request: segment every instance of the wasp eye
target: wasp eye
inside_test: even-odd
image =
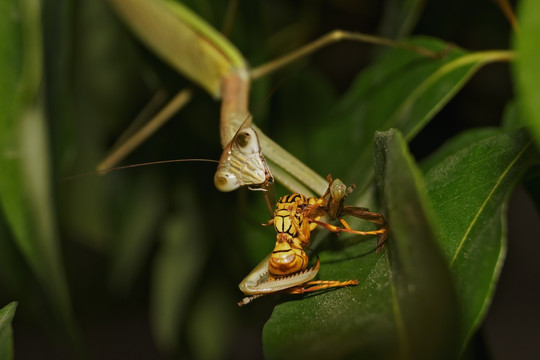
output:
[[[335,179],[332,184],[330,188],[330,192],[331,196],[335,199],[341,199],[345,197],[347,191],[347,187],[341,180],[337,179]]]
[[[222,171],[217,171],[214,178],[214,183],[217,189],[223,192],[229,192],[237,189],[240,185],[238,180],[236,176],[230,172]]]

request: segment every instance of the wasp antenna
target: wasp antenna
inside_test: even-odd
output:
[[[132,168],[154,165],[183,162],[202,162],[219,163],[219,161],[210,159],[189,158],[191,159],[178,159],[166,160],[134,164],[116,167],[89,172],[75,175],[66,177],[59,179],[62,181],[67,181],[82,177],[93,175],[102,175],[114,171]]]

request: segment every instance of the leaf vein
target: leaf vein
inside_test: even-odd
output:
[[[459,244],[449,265],[450,269],[454,263],[462,249],[472,229],[476,224],[481,214],[489,201],[492,197],[495,192],[502,182],[504,178],[529,147],[532,143],[532,140],[530,140],[509,164],[506,168],[501,174],[498,178],[493,187],[480,207],[463,236]]]

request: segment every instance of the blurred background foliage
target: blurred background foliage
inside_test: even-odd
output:
[[[3,211],[0,221],[0,306],[19,301],[13,322],[15,355],[20,359],[68,359],[83,353],[98,359],[135,358],[262,358],[262,329],[279,299],[270,296],[239,310],[235,304],[242,296],[236,285],[273,247],[274,229],[259,226],[269,218],[261,196],[243,189],[234,193],[220,193],[213,186],[214,165],[202,163],[184,163],[118,171],[102,176],[91,175],[64,181],[65,177],[92,171],[115,141],[157,91],[170,96],[189,83],[150,52],[132,34],[104,0],[63,0],[43,2],[7,0],[0,4],[0,85],[0,108],[3,158],[0,171]],[[252,65],[262,64],[336,28],[400,38],[412,33],[433,36],[471,50],[511,49],[512,28],[495,1],[470,2],[375,1],[240,1],[228,36]],[[273,139],[325,176],[335,169],[346,169],[355,156],[338,151],[342,133],[332,127],[327,116],[362,70],[387,50],[370,45],[349,42],[337,44],[252,85],[251,109],[258,124]],[[532,358],[540,354],[534,340],[539,336],[537,283],[540,273],[535,256],[539,246],[533,239],[539,230],[537,210],[521,187],[509,204],[509,255],[491,311],[465,354],[473,358]],[[513,82],[508,63],[495,63],[481,69],[409,144],[415,159],[433,161],[429,156],[447,140],[468,129],[499,126],[502,118],[512,119]],[[219,158],[221,151],[218,135],[219,103],[199,89],[192,102],[124,161],[128,164],[176,158]],[[229,1],[189,1],[184,3],[218,29],[224,28]],[[14,208],[25,192],[16,190],[19,185],[33,190],[29,207]],[[537,192],[537,174],[531,171],[526,179],[531,194]],[[11,152],[19,141],[27,146],[21,162]],[[12,140],[24,122],[25,139]],[[12,318],[15,306],[2,310]],[[0,320],[0,339],[5,325]],[[278,186],[279,195],[287,191]]]

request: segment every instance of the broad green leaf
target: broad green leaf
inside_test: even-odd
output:
[[[184,188],[178,202],[184,207],[182,211],[172,215],[165,221],[163,228],[163,237],[161,246],[155,260],[152,276],[151,307],[151,320],[154,336],[159,347],[166,352],[170,352],[178,347],[177,343],[187,317],[189,317],[188,306],[197,287],[197,283],[200,279],[200,273],[205,262],[207,251],[202,222],[198,216],[200,210],[191,194]]]
[[[431,154],[421,162],[421,168],[424,172],[433,167],[441,162],[447,157],[464,148],[472,144],[481,140],[501,133],[503,130],[493,127],[491,128],[478,128],[465,131],[457,135],[446,142],[437,149],[437,151]]]
[[[540,32],[540,2],[533,0],[520,0],[517,13],[520,30],[515,33],[514,43],[514,47],[518,55],[515,63],[514,70],[516,81],[517,98],[523,114],[523,120],[529,127],[537,146],[540,146],[540,68],[537,66],[540,55],[540,44],[538,41],[538,35]]]
[[[433,210],[425,192],[425,185],[420,172],[409,153],[402,135],[395,128],[387,132],[377,133],[375,139],[375,162],[376,182],[383,191],[383,199],[392,236],[388,244],[388,258],[391,271],[394,302],[394,312],[399,331],[401,357],[415,359],[452,358],[456,351],[455,346],[457,322],[455,316],[457,309],[453,284],[444,259],[436,242],[437,223],[434,221]],[[432,314],[437,314],[436,320]],[[402,316],[401,322],[397,316]]]
[[[246,69],[245,61],[237,49],[222,35],[214,29],[196,14],[180,3],[170,0],[158,0],[154,1],[138,0],[110,0],[117,11],[138,36],[145,43],[165,61],[178,71],[207,90],[212,95],[218,97],[220,93],[221,79],[234,69]]]
[[[433,208],[440,221],[439,242],[447,259],[456,284],[462,313],[461,318],[460,345],[463,348],[483,319],[491,301],[504,258],[506,249],[506,231],[505,210],[510,191],[530,164],[531,156],[536,155],[532,142],[523,130],[515,132],[502,134],[480,140],[456,151],[428,170],[425,177],[428,194],[433,204]]]
[[[378,133],[376,140],[376,170],[379,187],[384,193],[384,202],[391,231],[385,250],[378,254],[373,252],[373,242],[360,242],[337,251],[328,250],[321,253],[320,279],[344,280],[354,278],[359,280],[358,286],[321,293],[314,293],[294,301],[292,296],[281,300],[288,300],[275,307],[273,314],[264,327],[263,340],[265,354],[269,359],[280,358],[308,358],[401,359],[419,359],[452,358],[457,350],[455,346],[457,311],[451,279],[446,264],[435,241],[430,207],[423,192],[423,182],[420,174],[407,150],[403,139],[396,130],[385,133]]]
[[[13,359],[13,347],[12,330],[11,323],[15,314],[15,311],[17,306],[17,302],[13,302],[0,309],[0,359],[7,360]]]
[[[523,127],[527,125],[523,121],[523,117],[521,113],[518,105],[516,101],[512,99],[505,107],[502,118],[502,128],[507,131],[511,130],[515,130]]]
[[[0,199],[7,219],[16,243],[49,296],[54,307],[59,316],[68,328],[72,328],[71,305],[57,235],[55,213],[52,198],[48,135],[44,109],[42,60],[43,61],[40,3],[32,1],[2,2],[0,13],[1,34],[0,41],[0,66],[5,69],[0,76],[1,87],[0,92],[1,103],[0,120]]]
[[[312,132],[308,142],[318,146],[310,146],[313,162],[321,173],[339,174],[347,183],[356,183],[359,190],[357,195],[361,195],[372,179],[373,158],[372,135],[376,130],[385,130],[392,127],[399,129],[407,140],[412,139],[463,86],[479,68],[489,62],[507,60],[511,55],[504,51],[493,51],[470,53],[436,39],[426,38],[414,38],[412,43],[440,54],[441,59],[431,59],[409,51],[391,49],[386,53],[373,65],[361,72],[339,104],[322,119],[322,123]],[[334,140],[339,136],[339,141]]]
[[[19,1],[5,1],[0,4],[0,27],[0,51],[2,55],[0,59],[0,66],[4,69],[10,69],[10,71],[3,71],[0,75],[0,164],[2,170],[0,177],[0,197],[5,215],[17,239],[17,244],[28,259],[36,268],[38,260],[36,250],[29,242],[31,238],[27,205],[23,197],[23,183],[21,179],[21,168],[19,136],[19,118],[21,109],[18,103],[17,92],[13,89],[20,89],[23,75],[22,65],[24,56],[21,38],[22,26],[20,22],[16,22],[9,14],[20,14],[21,11]]]

